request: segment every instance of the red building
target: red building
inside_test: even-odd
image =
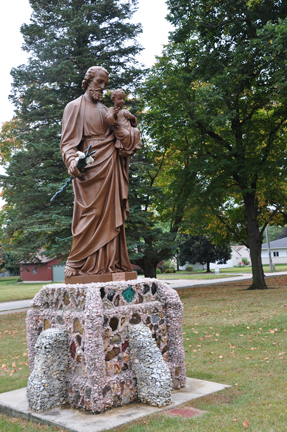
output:
[[[33,281],[34,282],[64,282],[64,264],[59,264],[62,258],[55,259],[51,258],[41,257],[41,262],[37,263],[22,263],[20,266],[20,278],[25,282]]]

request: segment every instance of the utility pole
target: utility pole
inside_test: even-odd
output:
[[[271,255],[270,245],[268,231],[268,226],[266,226],[265,233],[266,231],[266,236],[268,252],[269,262],[270,272],[273,272],[273,267]]]

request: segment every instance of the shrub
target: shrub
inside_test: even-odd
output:
[[[193,272],[193,266],[189,265],[186,266],[186,271],[191,272]]]
[[[161,268],[156,268],[156,274],[161,274],[162,273],[160,269]]]
[[[249,262],[247,258],[243,257],[242,260],[241,260],[244,265],[249,265]]]
[[[19,278],[15,280],[17,281],[15,282],[23,282],[23,279]]]
[[[166,270],[165,268],[165,273],[176,273],[176,270],[173,268],[167,268]]]
[[[175,273],[176,269],[175,265],[170,261],[172,260],[166,260],[168,261],[164,261],[162,265],[165,272],[166,269],[173,269]]]

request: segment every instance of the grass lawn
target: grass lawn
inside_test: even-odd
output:
[[[250,266],[241,266],[243,267],[224,268],[220,268],[220,273],[251,273],[252,271],[252,267]],[[276,264],[275,267],[277,272],[286,271],[287,271],[287,264]],[[263,271],[266,273],[270,273],[270,269],[269,265],[264,265],[263,267]],[[213,270],[212,270],[213,272],[215,271]]]
[[[168,417],[164,414],[157,414],[118,428],[117,432],[159,432],[166,431],[170,432],[209,431],[233,432],[246,430],[260,432],[282,432],[286,430],[287,417],[286,398],[287,376],[286,372],[287,346],[287,276],[267,278],[267,284],[270,289],[265,291],[247,291],[248,281],[237,281],[231,284],[226,284],[185,289],[178,291],[184,306],[184,317],[183,332],[186,360],[187,376],[232,385],[229,389],[188,402],[184,405],[208,411],[202,416],[195,418]],[[0,316],[0,393],[27,385],[28,372],[25,337],[25,312]],[[13,419],[0,414],[0,432],[49,431],[60,431],[61,429],[35,425],[19,419]]]
[[[42,288],[45,283],[20,283],[16,282],[17,277],[10,278],[0,278],[0,302],[19,300],[29,299],[33,298],[38,291]]]
[[[212,274],[206,274],[206,272],[197,270],[193,272],[182,271],[178,271],[175,273],[163,273],[156,276],[160,279],[169,278],[169,277],[177,279],[205,279],[219,277],[224,277],[224,274],[235,276],[237,276],[241,274],[252,273],[252,266],[241,266],[243,267],[223,268],[219,269],[220,273],[217,275],[215,275],[215,271],[213,268],[211,271]],[[275,266],[277,272],[287,271],[287,264],[280,264]],[[269,265],[264,265],[262,270],[266,273],[270,273]],[[276,275],[276,271],[274,274]]]
[[[187,280],[203,280],[218,279],[232,277],[239,277],[243,275],[239,274],[234,274],[230,275],[224,274],[217,274],[211,273],[213,274],[199,273],[194,274],[192,273],[185,273],[178,272],[174,273],[168,273],[158,274],[157,277],[160,280],[180,280],[178,279]]]

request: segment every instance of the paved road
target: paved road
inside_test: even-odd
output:
[[[205,285],[211,285],[216,284],[227,283],[236,281],[247,280],[252,278],[252,274],[245,274],[247,275],[237,276],[238,277],[233,276],[222,278],[199,280],[186,280],[182,279],[172,280],[161,280],[165,282],[170,286],[175,289],[185,288],[198,286]],[[8,302],[0,302],[0,315],[10,313],[28,310],[30,305],[31,299],[29,300],[24,300]],[[266,273],[265,276],[268,277],[284,275],[287,275],[287,272],[276,272],[274,273]]]
[[[30,307],[31,299],[27,300],[22,300],[18,301],[4,302],[0,303],[0,312],[7,311],[13,311],[17,312],[22,309],[27,309]]]

